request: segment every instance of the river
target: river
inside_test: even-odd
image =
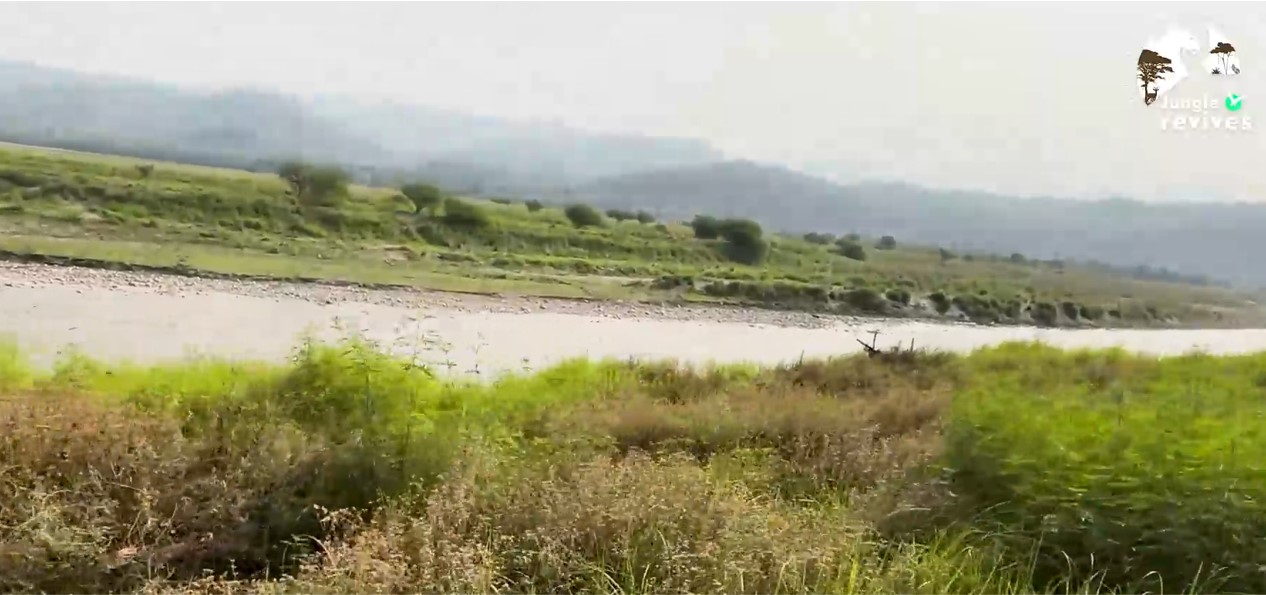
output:
[[[1169,356],[1198,349],[1219,354],[1266,350],[1266,330],[1068,330],[883,321],[844,322],[831,328],[811,329],[735,323],[595,317],[551,312],[509,313],[474,313],[439,309],[425,310],[351,302],[324,304],[294,299],[251,297],[226,293],[173,294],[78,286],[46,286],[38,287],[0,287],[0,334],[16,339],[37,365],[49,365],[69,345],[99,359],[151,362],[202,354],[236,358],[278,360],[292,353],[305,331],[325,340],[349,332],[358,333],[401,354],[418,354],[431,363],[449,363],[451,371],[489,373],[540,367],[572,357],[672,359],[694,363],[719,362],[773,363],[859,351],[858,338],[869,340],[869,330],[880,330],[878,344],[883,348],[913,340],[917,347],[961,351],[1014,340],[1038,340],[1061,347],[1123,347],[1129,350]]]

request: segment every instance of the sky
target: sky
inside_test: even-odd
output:
[[[259,2],[140,3],[0,2],[0,58],[93,72],[125,75],[203,88],[251,86],[305,95],[327,93],[403,101],[485,115],[558,122],[590,130],[704,138],[735,158],[772,161],[848,179],[877,178],[1010,194],[1092,198],[1121,195],[1146,200],[1266,200],[1266,7],[1266,3],[1164,2],[723,3]],[[1183,61],[1196,71],[1169,94],[1176,99],[1242,95],[1244,107],[1233,115],[1220,108],[1203,116],[1260,118],[1253,130],[1161,130],[1161,118],[1198,115],[1142,103],[1134,66],[1143,45],[1174,27],[1185,28],[1207,45],[1210,24],[1236,45],[1243,73],[1233,78],[1205,75],[1198,55]]]

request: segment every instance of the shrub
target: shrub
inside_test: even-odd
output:
[[[643,210],[639,210],[636,214],[636,218],[639,223],[646,224],[654,223],[656,219],[652,214],[648,212]]]
[[[932,293],[928,296],[929,300],[932,304],[935,310],[942,315],[947,313],[951,306],[951,300],[943,292],[937,291]]]
[[[830,234],[811,232],[803,235],[803,239],[808,243],[820,245],[827,245],[834,242],[834,236]]]
[[[278,167],[277,173],[289,186],[292,194],[301,205],[335,207],[342,203],[348,196],[349,175],[341,169],[331,166],[316,166],[298,162],[287,162]]]
[[[437,187],[429,184],[419,183],[402,185],[401,192],[415,207],[415,212],[420,213],[427,210],[433,211],[441,205],[444,200],[444,196],[441,190]]]
[[[541,210],[544,208],[544,204],[541,201],[533,199],[534,200],[528,200],[523,203],[529,212],[536,212]]]
[[[858,261],[865,261],[867,257],[863,246],[857,242],[842,239],[836,242],[836,249],[838,254],[847,258]]]
[[[616,221],[625,221],[634,220],[638,217],[636,214],[630,211],[618,209],[610,209],[605,212],[606,216]]]
[[[1080,305],[1080,314],[1081,318],[1092,321],[1100,319],[1104,316],[1104,312],[1103,308],[1096,306]]]
[[[728,219],[720,222],[718,229],[720,237],[729,242],[734,243],[751,243],[760,240],[762,237],[763,231],[759,224],[754,221],[745,219]]]
[[[447,198],[444,203],[444,220],[446,224],[456,227],[470,227],[475,228],[484,227],[490,224],[490,218],[486,211],[478,206],[456,198]]]
[[[859,311],[870,313],[884,313],[887,309],[888,305],[883,295],[871,288],[863,288],[848,290],[842,294],[843,301]]]
[[[875,247],[881,250],[891,250],[896,248],[896,241],[894,237],[889,235],[885,235],[878,241]]]
[[[996,306],[993,301],[981,295],[964,294],[954,297],[950,302],[961,311],[970,319],[976,321],[986,321],[997,322],[999,317]]]
[[[564,208],[564,214],[576,228],[601,226],[603,222],[602,215],[595,209],[589,205],[581,204],[574,204]]]
[[[1058,310],[1055,304],[1048,302],[1037,302],[1032,305],[1031,316],[1036,323],[1047,326],[1055,326],[1058,320]]]
[[[889,289],[885,294],[888,300],[903,305],[909,305],[912,298],[911,292],[903,288],[895,288],[893,289]]]
[[[719,228],[720,235],[727,243],[725,250],[726,256],[736,262],[752,265],[760,263],[765,257],[768,251],[768,243],[762,239],[762,228],[755,222],[750,220],[736,219],[721,221]]]
[[[1080,307],[1077,303],[1069,301],[1063,301],[1060,305],[1061,310],[1066,318],[1075,321],[1079,319]]]
[[[137,164],[136,169],[139,177],[143,179],[148,178],[153,174],[155,165],[151,164]]]
[[[692,229],[696,238],[706,240],[717,239],[721,233],[721,222],[717,219],[713,217],[704,215],[698,215],[689,223]]]

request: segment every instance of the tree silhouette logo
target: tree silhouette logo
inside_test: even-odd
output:
[[[1146,105],[1152,105],[1159,93],[1159,83],[1166,74],[1173,73],[1172,60],[1149,49],[1143,49],[1139,56],[1137,65],[1138,75],[1144,95],[1144,101]]]
[[[1211,74],[1216,75],[1229,74],[1234,75],[1238,75],[1240,71],[1235,49],[1233,45],[1228,42],[1218,42],[1214,48],[1209,52],[1217,63],[1210,68]]]
[[[1195,72],[1218,76],[1234,76],[1241,73],[1241,65],[1234,46],[1227,37],[1211,26],[1208,29],[1208,49],[1201,53],[1201,45],[1192,34],[1180,29],[1172,29],[1163,36],[1148,40],[1138,57],[1136,65],[1136,77],[1144,104],[1149,106],[1192,73],[1183,60],[1187,54],[1205,53],[1203,63]]]

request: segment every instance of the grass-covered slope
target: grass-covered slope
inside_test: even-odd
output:
[[[0,359],[0,592],[378,592],[847,592],[1214,591],[1262,592],[1266,524],[1260,389],[1266,358],[1190,356],[1160,360],[1115,352],[1063,352],[1037,345],[1011,344],[963,356],[916,354],[890,361],[855,357],[766,369],[736,366],[692,373],[669,365],[577,361],[484,384],[443,380],[361,343],[305,346],[289,366],[202,361],[151,367],[107,367],[70,355],[50,374],[31,371],[13,348]]]
[[[501,291],[576,297],[723,301],[781,308],[853,314],[963,318],[984,322],[1051,325],[1130,326],[1176,323],[1238,325],[1258,322],[1257,309],[1241,296],[1222,288],[1134,279],[1120,273],[1049,262],[1031,262],[1018,255],[974,255],[871,238],[787,237],[756,227],[742,246],[722,230],[718,238],[688,224],[654,221],[654,213],[613,211],[587,219],[559,204],[445,197],[423,209],[395,189],[351,187],[348,193],[318,201],[308,199],[278,176],[30,148],[2,147],[0,161],[0,248],[11,257],[34,254],[219,272],[412,285],[442,289]]]

